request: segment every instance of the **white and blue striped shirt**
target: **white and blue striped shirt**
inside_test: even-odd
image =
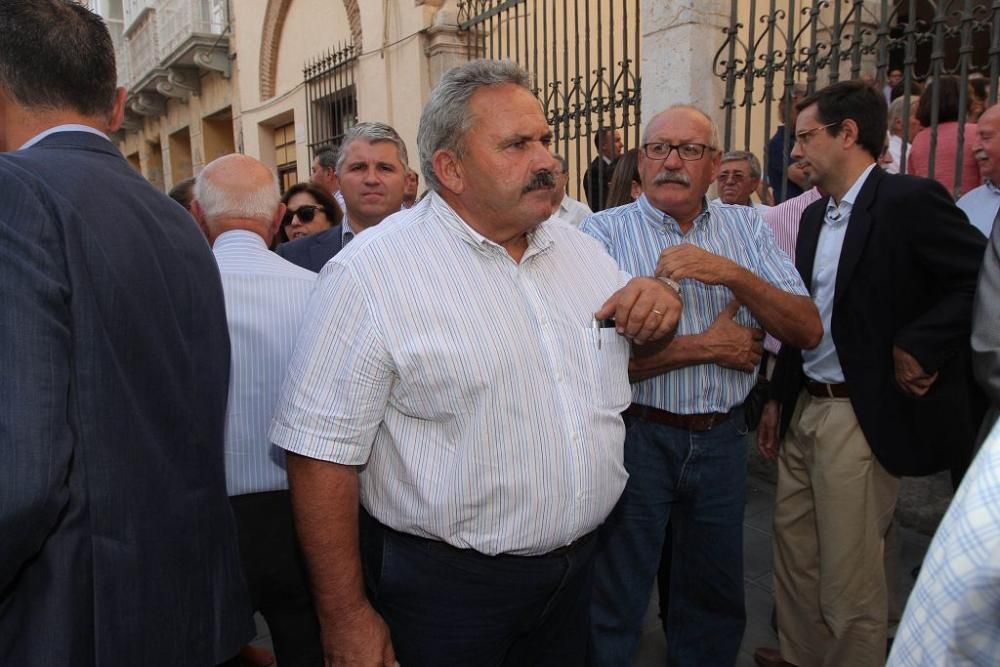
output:
[[[229,496],[287,489],[284,451],[271,445],[267,432],[294,347],[298,338],[306,305],[318,275],[288,262],[269,250],[260,236],[248,230],[232,230],[219,235],[212,248],[221,273],[231,345],[231,366],[225,437],[225,456],[227,488]]]
[[[662,250],[667,247],[687,243],[732,260],[778,288],[794,294],[809,296],[791,260],[776,245],[772,232],[754,208],[711,201],[685,236],[675,220],[652,206],[643,194],[636,202],[597,213],[586,220],[580,229],[601,241],[623,271],[633,275],[652,275]],[[633,385],[633,402],[681,414],[725,412],[742,403],[756,381],[756,374],[750,374],[713,364],[699,364],[676,369]],[[680,282],[684,307],[676,335],[689,335],[703,333],[733,298],[732,292],[723,285],[708,285],[686,278]],[[743,326],[760,327],[747,308],[743,307],[737,313],[735,321]]]
[[[542,554],[565,545],[595,529],[608,516],[624,487],[622,410],[629,404],[628,343],[611,329],[592,330],[592,314],[627,279],[597,242],[565,224],[545,222],[532,233],[521,263],[516,263],[502,247],[473,231],[438,195],[431,193],[420,203],[360,235],[323,267],[271,431],[272,441],[293,453],[360,467],[361,503],[377,520],[393,528],[488,554]]]

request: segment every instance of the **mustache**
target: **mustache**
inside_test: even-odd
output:
[[[659,172],[654,178],[653,184],[676,183],[687,186],[691,186],[690,177],[684,172],[679,170],[675,171],[669,170]]]
[[[541,170],[535,174],[523,189],[522,193],[526,194],[533,191],[541,189],[551,189],[555,187],[555,178],[553,173],[548,170]]]

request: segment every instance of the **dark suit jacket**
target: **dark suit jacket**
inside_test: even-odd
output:
[[[279,245],[276,250],[277,254],[287,260],[299,266],[318,273],[326,263],[342,249],[342,225],[337,225],[325,231]]]
[[[832,334],[857,418],[871,449],[885,468],[897,475],[925,475],[949,466],[954,448],[971,446],[978,423],[970,403],[969,341],[972,300],[985,242],[941,185],[930,179],[886,174],[876,167],[865,182],[851,211],[838,269],[832,317]],[[774,375],[774,396],[783,402],[782,433],[787,429],[804,377],[800,350],[784,345]],[[814,260],[828,197],[813,203],[803,214],[797,242],[796,263],[807,287],[811,289]],[[927,371],[941,373],[925,397],[911,398],[896,388],[892,350],[894,344],[912,354]]]
[[[611,178],[618,160],[614,160],[609,165],[599,154],[590,164],[584,175],[583,183],[586,196],[591,210],[595,213],[606,208]]]
[[[188,213],[142,179],[107,140],[84,132],[55,133],[27,150],[0,154],[0,470],[0,665],[214,665],[234,655],[253,630],[224,474],[223,435],[229,375],[229,344],[220,279],[211,251]]]

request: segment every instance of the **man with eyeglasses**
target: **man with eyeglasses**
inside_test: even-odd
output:
[[[402,209],[408,166],[406,146],[394,128],[386,124],[377,122],[362,122],[349,129],[344,137],[338,157],[336,170],[341,193],[345,203],[345,216],[342,224],[320,233],[278,246],[277,253],[286,259],[309,270],[319,272],[327,262],[358,234],[380,223],[386,218]]]
[[[927,474],[948,467],[953,454],[970,446],[979,422],[972,407],[968,363],[972,299],[986,240],[971,226],[943,187],[931,179],[887,174],[875,165],[886,140],[887,110],[878,92],[862,82],[848,81],[829,86],[800,102],[793,153],[825,196],[804,210],[797,241],[797,265],[822,316],[824,332],[819,346],[802,352],[795,343],[782,346],[772,380],[775,404],[766,409],[759,430],[758,449],[778,461],[778,484],[774,515],[774,582],[780,649],[757,649],[754,660],[763,667],[787,665],[873,666],[885,664],[889,593],[882,552],[899,490],[899,476]],[[779,457],[776,433],[779,421],[784,436]]]
[[[744,628],[742,530],[746,469],[745,421],[740,407],[755,383],[764,328],[784,342],[810,348],[821,339],[820,318],[789,258],[776,247],[772,234],[753,209],[706,202],[705,195],[720,167],[717,133],[710,117],[694,107],[680,104],[655,116],[646,128],[638,164],[644,192],[635,203],[593,215],[581,228],[602,242],[622,270],[635,275],[654,274],[680,282],[685,307],[673,342],[635,350],[629,369],[633,387],[632,404],[626,411],[625,466],[630,476],[621,500],[603,527],[592,602],[590,660],[593,665],[630,665],[639,638],[669,519],[673,528],[674,547],[668,617],[668,663],[672,665],[730,665],[735,663]]]
[[[753,201],[751,195],[758,190],[761,180],[761,169],[760,162],[754,154],[748,151],[731,151],[722,155],[717,181],[718,199],[726,204],[735,205],[750,206],[762,213],[771,207]]]

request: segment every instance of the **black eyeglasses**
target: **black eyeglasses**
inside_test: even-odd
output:
[[[297,216],[302,224],[307,224],[313,220],[317,211],[323,208],[315,205],[304,205],[294,210],[288,209],[282,219],[282,225],[285,226],[292,224],[293,218]]]
[[[673,150],[677,151],[680,158],[686,161],[694,161],[699,160],[703,157],[706,150],[716,150],[708,145],[697,143],[689,143],[677,145],[659,142],[645,144],[640,147],[648,158],[655,160],[667,160]]]

